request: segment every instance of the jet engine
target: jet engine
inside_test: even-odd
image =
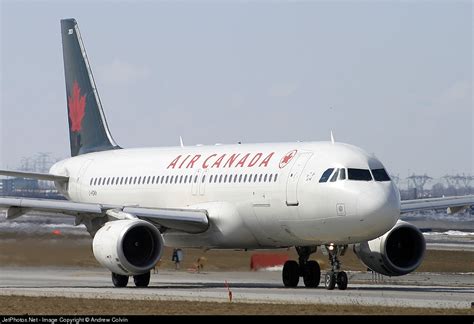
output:
[[[93,252],[95,257],[99,263],[114,273],[124,275],[137,275],[145,273],[154,267],[160,258],[163,250],[163,240],[161,234],[157,228],[148,222],[136,219],[121,220],[106,222],[103,227],[98,230],[93,239]]]
[[[426,247],[424,236],[416,226],[399,220],[392,229],[380,237],[373,240],[360,243],[354,245],[354,251],[360,260],[368,267],[372,270],[381,274],[389,276],[399,276],[407,274],[415,270],[421,263],[423,259]]]

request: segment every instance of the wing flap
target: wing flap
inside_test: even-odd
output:
[[[405,200],[401,201],[401,213],[413,212],[419,210],[448,208],[452,211],[458,211],[471,206],[474,205],[474,195],[470,195],[468,196],[451,197],[433,198],[425,199]]]

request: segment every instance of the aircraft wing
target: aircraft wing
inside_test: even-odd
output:
[[[7,219],[14,219],[24,214],[29,211],[37,211],[63,214],[85,218],[108,217],[107,211],[112,210],[127,213],[150,222],[155,226],[178,230],[189,233],[201,233],[207,230],[209,226],[207,212],[201,209],[182,209],[131,207],[114,205],[107,205],[88,203],[81,203],[66,201],[56,200],[13,198],[0,197],[0,208],[7,208]]]
[[[70,177],[41,173],[26,172],[18,171],[0,170],[0,175],[4,176],[17,177],[28,178],[33,179],[44,180],[53,181],[64,182],[68,182]]]
[[[466,196],[447,197],[437,198],[422,199],[408,200],[401,200],[401,213],[414,212],[412,211],[431,209],[439,209],[446,208],[448,211],[448,213],[455,213],[464,209],[468,208],[474,204],[474,195],[470,195]]]

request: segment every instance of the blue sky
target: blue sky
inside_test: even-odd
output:
[[[1,64],[0,147],[0,167],[16,167],[22,158],[40,152],[52,152],[55,157],[69,156],[65,89],[59,19],[73,17],[78,21],[112,133],[122,147],[163,146],[178,145],[180,134],[187,145],[223,143],[328,140],[331,128],[337,141],[351,143],[377,155],[391,173],[404,177],[413,172],[439,177],[449,173],[473,173],[473,10],[471,1],[338,1],[334,2],[238,1],[124,2],[102,1],[0,1],[0,60]]]

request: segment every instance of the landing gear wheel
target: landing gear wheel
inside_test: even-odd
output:
[[[305,287],[310,288],[314,288],[318,287],[320,280],[320,275],[321,275],[319,263],[315,261],[308,261],[303,267],[303,278],[305,286]]]
[[[112,281],[114,286],[117,287],[126,287],[128,283],[129,279],[129,276],[112,273]]]
[[[336,278],[337,285],[339,290],[345,290],[347,287],[348,283],[348,279],[347,274],[343,271],[342,271],[337,274],[337,280]]]
[[[325,285],[327,290],[332,290],[335,288],[336,282],[336,275],[334,272],[330,271],[331,272],[327,272],[325,276]]]
[[[142,274],[133,276],[136,287],[146,287],[149,285],[150,279],[150,272],[149,272]]]
[[[297,262],[293,260],[290,260],[285,262],[283,269],[282,276],[283,282],[285,287],[295,287],[298,285],[299,279],[299,266]]]

